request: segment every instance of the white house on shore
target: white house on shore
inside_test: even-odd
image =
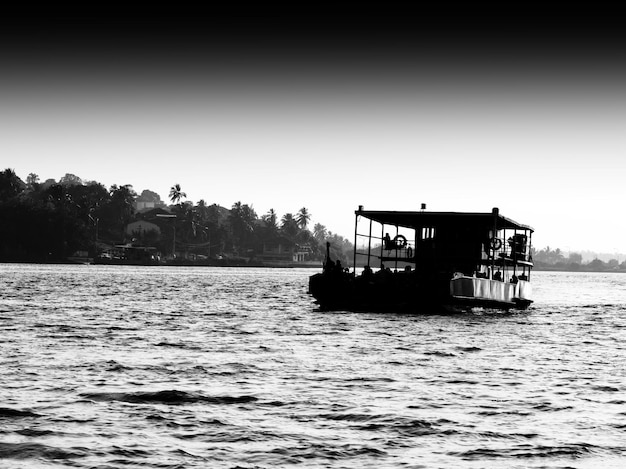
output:
[[[137,212],[141,212],[152,209],[161,207],[165,208],[165,202],[161,201],[160,196],[156,193],[152,191],[148,190],[144,190],[141,195],[136,198],[135,203],[135,207]]]

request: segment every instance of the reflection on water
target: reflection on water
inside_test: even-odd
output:
[[[621,467],[626,457],[625,412],[626,275],[612,274],[533,273],[536,304],[524,312],[501,313],[483,310],[457,315],[416,315],[319,312],[306,292],[309,270],[141,267],[0,265],[0,359],[3,396],[0,408],[0,466],[9,468],[58,467],[97,468],[185,468],[356,467],[565,468]]]

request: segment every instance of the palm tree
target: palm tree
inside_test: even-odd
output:
[[[289,237],[293,238],[298,234],[299,228],[298,224],[292,213],[286,213],[281,220],[281,231]]]
[[[273,208],[269,210],[267,214],[263,215],[262,219],[268,228],[273,229],[275,229],[274,230],[278,228],[277,223],[277,215],[274,209]]]
[[[325,241],[328,236],[328,234],[327,230],[325,226],[319,223],[318,223],[314,225],[313,231],[314,237],[321,243]]]
[[[257,218],[257,216],[253,208],[247,204],[243,204],[239,201],[232,205],[230,212],[229,217],[235,245],[241,249],[245,248],[254,230],[254,223]]]
[[[199,200],[196,206],[197,213],[199,218],[200,222],[205,223],[208,218],[208,207],[205,202],[204,199],[200,199],[202,200]]]
[[[179,204],[182,198],[186,198],[187,197],[186,193],[181,191],[181,187],[178,183],[171,187],[169,195],[170,199],[173,204]]]
[[[119,215],[119,220],[122,237],[124,239],[125,228],[134,214],[134,202],[137,195],[132,186],[127,184],[121,186],[113,185],[110,189],[110,195],[111,197],[110,202],[114,209]]]
[[[296,221],[298,225],[301,229],[306,229],[311,217],[310,213],[309,213],[307,208],[303,207],[302,207],[298,213],[297,218],[296,216]]]
[[[202,234],[202,229],[199,220],[199,215],[190,202],[187,202],[181,205],[181,210],[179,218],[181,225],[181,231],[183,235],[183,239],[188,243],[192,241],[197,237],[199,228]]]

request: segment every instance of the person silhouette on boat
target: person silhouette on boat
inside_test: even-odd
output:
[[[327,258],[324,264],[323,269],[323,273],[330,273],[334,271],[336,266],[334,261],[331,260],[333,259]]]
[[[392,241],[390,237],[389,233],[386,233],[384,239],[385,250],[391,250],[395,249],[395,242]]]
[[[326,254],[325,261],[323,265],[323,273],[330,273],[334,271],[335,267],[335,262],[333,262],[330,256],[330,242],[326,242]]]

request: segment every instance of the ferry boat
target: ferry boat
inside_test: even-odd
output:
[[[160,256],[156,247],[140,246],[129,243],[117,245],[100,253],[99,255],[95,257],[93,263],[97,265],[126,265],[140,266],[161,265]]]
[[[525,309],[532,303],[530,278],[533,265],[531,251],[532,228],[502,216],[497,207],[486,213],[428,212],[423,203],[421,211],[366,211],[361,205],[355,213],[355,251],[352,271],[343,267],[340,262],[331,260],[329,243],[322,272],[309,277],[309,291],[321,309],[332,310],[375,311],[460,311],[478,307],[502,309]],[[357,275],[357,266],[362,269]]]

